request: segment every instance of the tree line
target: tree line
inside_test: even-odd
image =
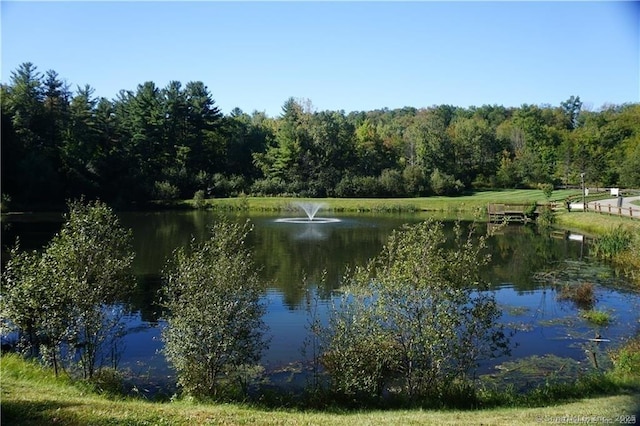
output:
[[[151,81],[140,84],[135,90],[121,90],[114,99],[97,98],[91,85],[79,86],[74,90],[53,70],[40,73],[36,66],[26,62],[12,72],[8,83],[1,86],[2,118],[2,200],[22,206],[48,205],[83,195],[123,204],[159,199],[192,198],[197,190],[215,198],[241,194],[355,197],[380,197],[441,195],[486,188],[536,187],[541,184],[580,185],[582,173],[588,185],[640,187],[640,104],[607,105],[594,112],[584,108],[579,96],[572,96],[558,106],[525,104],[519,107],[488,105],[466,108],[444,105],[421,108],[382,109],[370,111],[316,111],[309,100],[288,98],[277,118],[256,111],[249,115],[236,107],[226,116],[218,108],[208,87],[201,81],[187,82],[172,81],[162,89]]]

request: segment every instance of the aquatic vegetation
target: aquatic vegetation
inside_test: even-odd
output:
[[[504,306],[503,308],[506,313],[511,316],[521,316],[529,312],[531,308],[524,306]]]
[[[608,325],[612,320],[611,314],[605,311],[593,310],[586,310],[581,312],[580,316],[591,323],[602,326]]]
[[[543,356],[533,356],[512,361],[507,361],[495,367],[497,372],[487,375],[481,376],[481,380],[486,383],[497,386],[512,387],[518,392],[522,392],[527,391],[551,381],[571,381],[585,372],[589,367],[583,363],[570,358],[565,358],[552,354],[547,354]]]
[[[567,283],[559,287],[557,298],[559,300],[568,300],[574,302],[577,308],[587,310],[592,309],[596,301],[593,282],[583,282],[578,284],[571,284]]]
[[[611,230],[602,236],[598,237],[593,243],[591,249],[594,256],[605,259],[610,259],[623,252],[628,248],[632,241],[632,234],[627,230],[619,226]]]

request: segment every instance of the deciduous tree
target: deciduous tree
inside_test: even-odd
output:
[[[362,393],[371,396],[379,395],[393,386],[399,387],[401,394],[415,401],[440,395],[468,379],[468,375],[482,357],[503,353],[508,350],[508,342],[498,322],[500,310],[486,283],[480,277],[480,269],[489,259],[484,253],[485,241],[482,237],[476,239],[471,232],[465,235],[459,224],[454,230],[453,247],[445,248],[446,239],[442,224],[430,220],[393,233],[379,256],[347,278],[348,286],[339,309],[334,309],[326,333],[324,364],[329,373],[334,390],[346,395]]]
[[[178,383],[187,394],[198,396],[217,396],[237,384],[237,371],[257,363],[265,346],[263,335],[265,327],[262,318],[264,307],[260,301],[263,289],[246,242],[249,227],[222,221],[214,225],[209,239],[200,244],[193,241],[188,249],[181,248],[176,251],[164,275],[163,302],[168,311],[167,325],[163,332],[166,357],[177,371]]]

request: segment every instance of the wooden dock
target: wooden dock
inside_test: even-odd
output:
[[[519,222],[524,223],[532,221],[537,217],[541,210],[541,206],[535,205],[535,207],[531,204],[515,204],[489,203],[487,209],[489,218],[489,222]]]

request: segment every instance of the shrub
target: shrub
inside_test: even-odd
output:
[[[407,194],[414,196],[418,196],[426,192],[427,181],[423,170],[420,166],[414,165],[412,166],[408,166],[404,169],[402,174],[404,185],[404,189]]]
[[[404,195],[404,184],[402,174],[398,170],[392,169],[384,169],[379,178],[379,182],[384,196],[400,196]]]
[[[342,299],[341,303],[332,313],[329,327],[326,331],[328,338],[326,350],[322,355],[320,361],[331,377],[331,390],[352,400],[364,401],[382,396],[385,386],[400,368],[395,355],[398,351],[392,339],[387,340],[373,318],[364,311],[370,306],[370,300],[365,299],[353,300],[351,296]]]
[[[553,211],[550,206],[546,205],[541,207],[540,215],[537,218],[537,224],[542,227],[549,227],[555,223],[555,216]]]
[[[106,309],[119,297],[125,296],[133,287],[134,281],[130,271],[134,255],[131,246],[131,232],[121,227],[118,219],[110,208],[99,201],[86,203],[81,200],[69,203],[69,210],[61,230],[44,249],[43,253],[20,253],[18,245],[12,251],[12,257],[3,274],[2,317],[16,326],[26,335],[33,354],[37,354],[53,365],[57,374],[59,366],[71,365],[79,367],[84,378],[91,378],[102,361],[102,352],[119,337],[122,311],[116,308]]]
[[[193,204],[196,209],[201,209],[205,207],[205,195],[204,190],[199,190],[194,193],[193,202]]]
[[[630,240],[625,249],[613,256],[613,260],[616,265],[616,267],[632,281],[636,283],[636,285],[640,285],[640,230],[639,230],[629,237]]]
[[[239,370],[250,371],[249,367],[257,363],[266,345],[263,341],[264,324],[262,320],[264,306],[259,302],[263,289],[250,253],[244,244],[250,227],[221,221],[212,227],[211,238],[199,245],[193,240],[188,250],[181,248],[176,250],[164,274],[164,287],[162,291],[162,303],[169,313],[163,334],[165,355],[177,372],[178,383],[187,394],[198,397],[219,396],[229,392],[236,392],[239,387],[246,389],[246,374],[237,374]]]
[[[241,175],[233,175],[228,179],[229,194],[232,196],[237,196],[243,193],[248,189],[246,179]]]
[[[613,373],[616,375],[629,378],[640,379],[640,335],[637,335],[628,341],[619,349],[610,355],[614,365]]]
[[[453,383],[461,384],[481,357],[508,352],[508,341],[497,321],[501,313],[492,294],[486,291],[488,285],[480,279],[480,269],[489,260],[483,253],[486,239],[482,238],[475,244],[471,233],[464,236],[460,225],[456,225],[454,248],[445,248],[445,236],[442,223],[427,221],[392,234],[380,255],[371,261],[366,268],[360,268],[345,280],[349,285],[345,290],[339,309],[333,309],[330,315],[330,324],[324,331],[324,362],[334,390],[346,396],[359,395],[380,395],[393,387],[404,397],[414,401],[446,395]]]
[[[174,185],[167,181],[156,181],[154,184],[153,197],[158,200],[171,200],[178,199],[180,195],[180,192],[177,186]]]
[[[276,178],[267,178],[265,179],[260,179],[253,182],[250,189],[252,194],[259,196],[263,196],[276,195],[283,194],[287,188],[285,183],[282,179]]]
[[[436,169],[432,173],[430,177],[431,187],[435,194],[440,195],[450,195],[459,194],[464,188],[464,186],[460,180],[455,180],[454,176],[447,174]]]
[[[337,185],[335,191],[337,197],[355,197],[357,198],[372,197],[378,196],[381,192],[382,188],[379,182],[379,180],[372,176],[345,176]]]
[[[125,392],[124,378],[122,374],[115,369],[107,367],[98,369],[91,380],[91,384],[95,387],[95,390],[99,393],[118,396],[124,394]]]
[[[547,184],[538,184],[538,188],[543,191],[544,194],[546,199],[549,200],[553,192],[554,188],[553,184],[549,183],[545,183]]]

